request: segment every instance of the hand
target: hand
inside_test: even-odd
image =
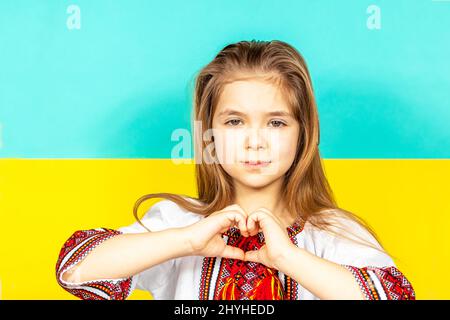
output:
[[[252,236],[258,233],[258,223],[264,235],[265,243],[260,249],[245,252],[244,260],[260,263],[270,268],[279,269],[285,259],[290,253],[295,246],[290,239],[280,219],[274,215],[267,208],[260,208],[249,215],[247,219],[247,230],[251,236]]]
[[[208,257],[217,257],[217,256],[234,259],[244,260],[245,254],[242,249],[232,246],[226,244],[220,234],[226,231],[231,227],[237,226],[243,235],[248,236],[246,221],[247,221],[247,214],[239,205],[235,204],[214,213],[192,225],[185,227],[185,229],[191,249],[191,255],[198,255]]]

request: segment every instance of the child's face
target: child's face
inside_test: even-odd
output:
[[[225,86],[213,117],[212,132],[214,136],[214,144],[217,158],[224,169],[234,180],[248,187],[258,188],[263,187],[282,177],[291,166],[294,160],[299,132],[299,125],[290,111],[281,91],[271,83],[260,80],[244,80],[230,83]],[[268,165],[260,167],[246,165],[244,161],[255,161],[271,161]],[[268,114],[275,111],[281,111],[287,115],[280,115]],[[239,114],[231,112],[230,110],[240,112]]]

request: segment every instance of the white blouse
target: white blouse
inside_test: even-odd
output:
[[[77,231],[63,244],[56,266],[57,280],[61,287],[81,299],[126,299],[134,289],[149,291],[155,299],[184,299],[193,300],[206,299],[211,300],[216,299],[227,275],[224,266],[224,259],[220,257],[185,256],[165,261],[127,279],[102,279],[77,283],[66,282],[62,278],[62,274],[84,258],[93,248],[103,241],[118,234],[139,233],[149,232],[136,222],[116,230],[104,228]],[[415,299],[414,291],[408,280],[396,267],[391,257],[373,248],[333,235],[328,232],[320,230],[307,222],[300,229],[291,227],[288,231],[294,244],[317,256],[342,265],[352,272],[366,299]],[[140,221],[151,231],[159,231],[167,229],[184,227],[195,223],[205,217],[185,210],[171,200],[162,200],[152,206]],[[289,290],[287,295],[288,299],[301,300],[320,299],[279,270],[278,275],[284,291]],[[379,244],[368,231],[352,220],[337,216],[337,222],[381,249]],[[224,241],[229,242],[229,235],[223,234]],[[231,228],[230,232],[237,232],[237,228]]]

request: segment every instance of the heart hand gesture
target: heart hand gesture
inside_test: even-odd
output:
[[[291,250],[295,246],[290,239],[286,230],[283,226],[282,221],[266,208],[260,208],[250,214],[247,219],[247,229],[251,235],[255,235],[258,231],[257,224],[261,228],[265,239],[265,244],[259,249],[245,252],[244,260],[263,264],[268,267],[276,269],[280,269],[279,267],[284,258],[288,255]]]
[[[280,219],[266,208],[261,208],[249,214],[246,213],[240,206],[235,204],[213,213],[207,217],[192,225],[187,227],[187,231],[190,245],[192,249],[191,254],[209,257],[221,257],[255,262],[263,264],[268,267],[278,269],[281,262],[289,253],[295,245],[291,241]],[[246,237],[256,235],[261,228],[264,235],[265,243],[260,249],[246,252],[239,248],[227,245],[223,240],[221,234],[233,226],[239,228],[242,235]]]

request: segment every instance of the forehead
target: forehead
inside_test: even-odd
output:
[[[223,115],[228,109],[237,110],[247,114],[263,113],[267,113],[275,111],[282,111],[290,114],[290,109],[288,104],[280,87],[270,82],[257,79],[253,80],[244,80],[234,81],[225,85],[219,98],[215,113],[217,115]]]

